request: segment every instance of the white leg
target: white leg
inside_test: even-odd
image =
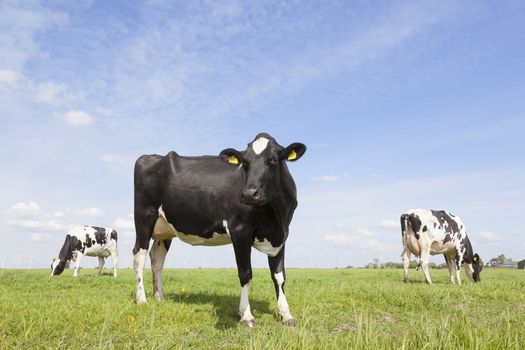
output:
[[[167,253],[165,246],[163,241],[155,240],[150,251],[151,264],[153,279],[154,296],[156,300],[161,301],[164,297],[163,293],[162,276],[162,271],[165,260]]]
[[[78,277],[79,276],[80,266],[81,261],[83,257],[83,254],[79,253],[78,252],[75,264],[74,275],[74,277]]]
[[[429,250],[425,249],[422,249],[421,256],[421,264],[422,268],[426,281],[430,286],[432,283],[429,273],[428,269],[429,257]]]
[[[134,257],[134,266],[136,273],[136,300],[137,304],[146,303],[146,294],[144,289],[143,278],[143,271],[146,260],[147,254],[147,249],[140,249]]]
[[[461,269],[457,262],[455,262],[455,272],[457,284],[460,285],[462,284],[461,281],[460,275]]]
[[[105,261],[105,258],[100,256],[98,258],[99,266],[98,275],[101,275],[102,274]]]
[[[116,252],[115,252],[111,254],[113,270],[114,277],[117,277],[117,263],[118,257]]]
[[[255,320],[251,312],[249,301],[249,286],[250,282],[249,282],[241,288],[240,298],[239,311],[240,319],[240,323],[248,327],[254,327],[255,324]]]
[[[408,275],[410,259],[410,252],[406,246],[405,248],[401,256],[402,256],[403,262],[403,270],[404,282],[407,283],[408,281]]]
[[[473,273],[473,268],[471,264],[464,263],[463,266],[463,268],[467,276],[470,280],[470,281],[474,282]]]
[[[282,272],[274,274],[275,279],[278,287],[278,311],[283,323],[293,326],[295,325],[295,321],[289,310],[289,308],[286,297],[282,288],[284,283],[284,276]]]
[[[445,258],[449,272],[450,282],[450,284],[455,284],[454,275],[455,277],[455,269],[453,259],[445,255],[444,254]]]

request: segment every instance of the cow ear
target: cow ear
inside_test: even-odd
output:
[[[298,159],[302,157],[306,150],[306,146],[304,144],[300,143],[293,143],[287,147],[282,149],[281,151],[280,158],[285,160],[292,161],[298,160]]]
[[[232,148],[229,148],[224,150],[220,152],[219,158],[231,164],[236,165],[240,164],[243,160],[242,153]]]

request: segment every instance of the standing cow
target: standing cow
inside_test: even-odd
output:
[[[163,299],[162,276],[163,264],[172,239],[176,235],[180,240],[193,245],[216,245],[233,244],[241,288],[239,309],[240,323],[248,327],[254,327],[255,320],[251,313],[249,302],[249,285],[252,278],[251,253],[252,247],[268,255],[269,266],[278,302],[278,311],[284,324],[293,326],[296,322],[290,312],[284,292],[285,276],[284,260],[285,252],[285,243],[294,211],[297,205],[295,184],[285,162],[298,160],[306,151],[306,146],[300,143],[293,143],[287,147],[280,146],[272,136],[261,132],[242,152],[230,148],[224,150],[217,156],[183,157],[172,151],[165,156],[155,155],[143,155],[137,160],[134,173],[136,242],[133,250],[136,275],[136,303],[146,303],[146,296],[143,284],[143,270],[150,241],[154,239],[150,253],[153,277],[154,296],[158,300]]]
[[[468,237],[464,226],[460,218],[446,211],[415,209],[402,214],[400,219],[401,223],[403,246],[404,281],[408,282],[408,269],[411,252],[419,259],[428,285],[432,283],[428,270],[429,255],[443,254],[447,263],[450,274],[450,283],[454,284],[454,275],[457,283],[461,285],[460,273],[461,265],[469,278],[475,282],[480,281],[480,273],[482,269],[482,263],[478,254],[474,254],[471,243]]]
[[[99,269],[98,273],[101,274],[104,266],[105,258],[111,255],[113,264],[113,273],[115,278],[117,275],[117,232],[110,228],[102,228],[94,226],[79,226],[70,230],[67,235],[58,257],[54,259],[51,266],[51,276],[60,275],[63,271],[67,262],[71,261],[75,261],[75,266],[74,277],[79,276],[80,264],[83,256],[97,256],[99,263]]]

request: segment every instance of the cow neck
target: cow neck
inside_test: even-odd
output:
[[[283,190],[277,192],[270,201],[269,203],[273,211],[274,215],[283,231],[287,234],[287,228],[291,220],[291,215],[296,205],[296,199],[287,191]],[[286,189],[291,184],[281,180],[281,188]]]

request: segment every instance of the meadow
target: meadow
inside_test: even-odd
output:
[[[219,349],[470,349],[525,349],[525,271],[519,270],[485,269],[482,274],[482,283],[475,284],[467,281],[463,273],[464,286],[448,285],[448,270],[431,270],[434,286],[425,285],[422,273],[411,269],[411,283],[402,283],[402,269],[375,270],[357,269],[287,269],[286,291],[291,311],[299,324],[294,328],[284,327],[277,318],[274,289],[267,269],[255,269],[250,298],[252,311],[257,321],[255,329],[247,329],[239,325],[236,313],[239,300],[239,287],[235,269],[165,269],[164,274],[165,301],[156,303],[151,296],[151,272],[144,273],[149,302],[145,305],[134,305],[134,271],[121,269],[117,278],[113,278],[107,268],[102,276],[97,276],[94,269],[83,269],[79,278],[73,278],[71,269],[52,279],[48,270],[0,270],[0,349],[20,348],[141,349],[202,348]]]

